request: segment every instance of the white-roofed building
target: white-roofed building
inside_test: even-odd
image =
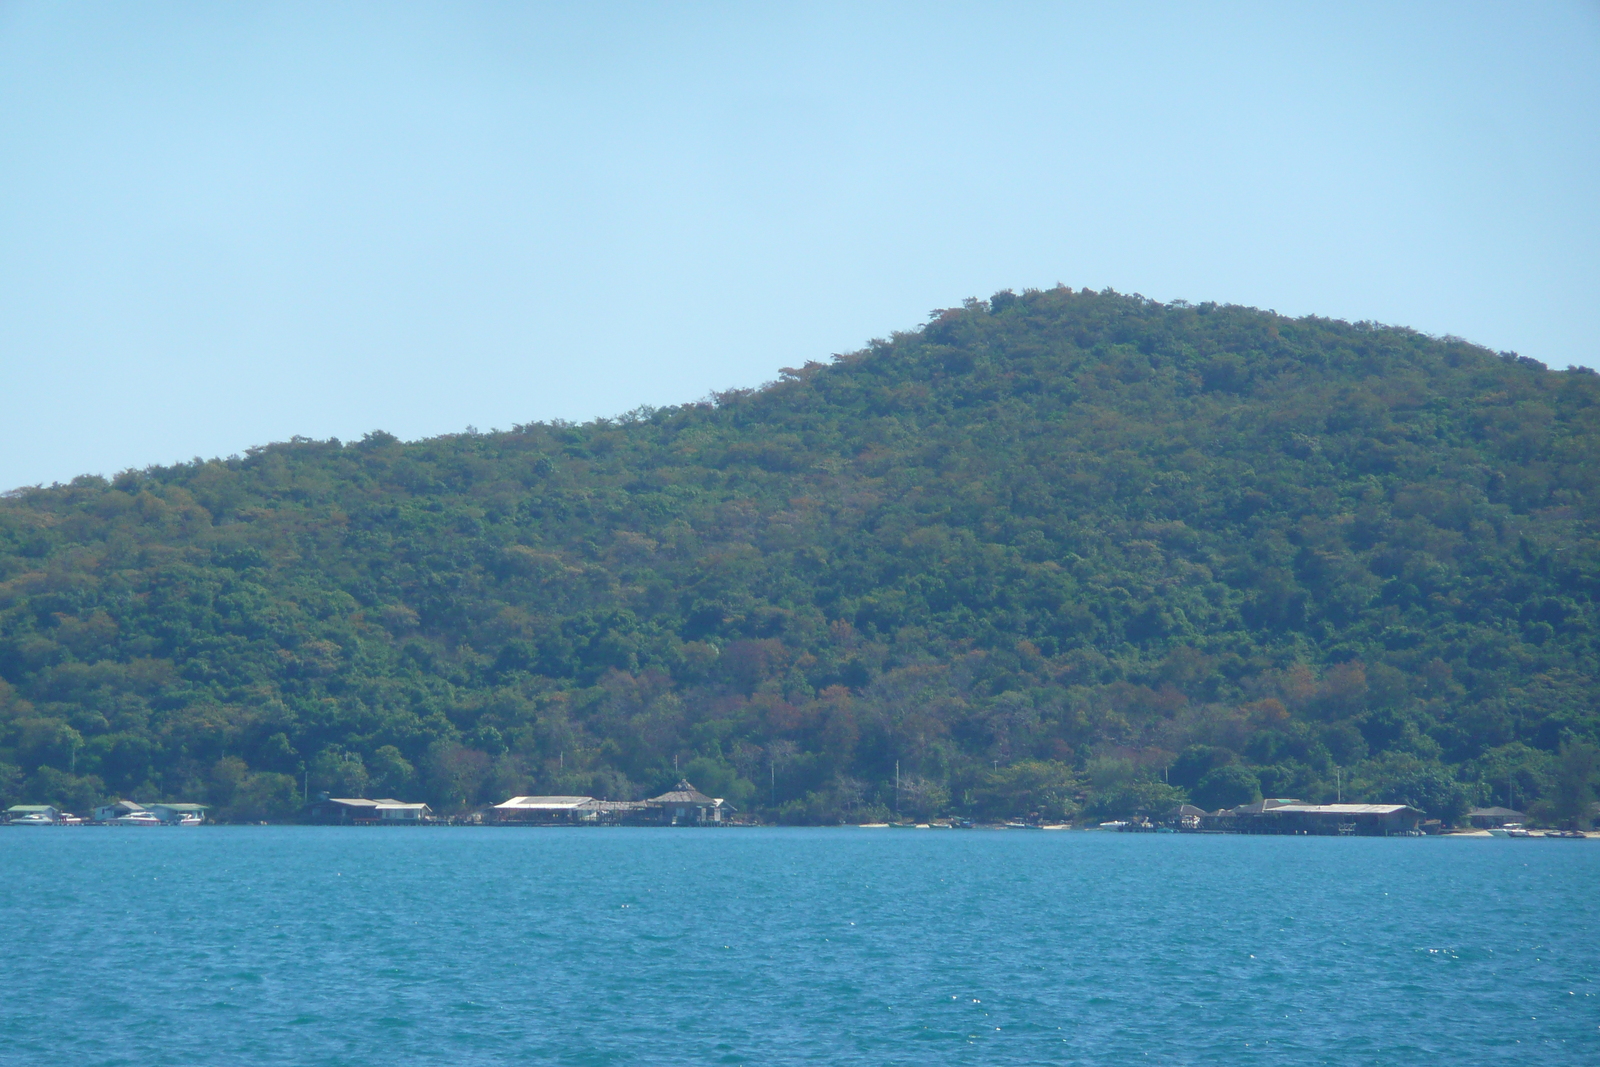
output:
[[[496,822],[545,823],[564,823],[578,821],[586,805],[594,803],[594,798],[586,796],[552,795],[536,796],[515,796],[494,807]]]

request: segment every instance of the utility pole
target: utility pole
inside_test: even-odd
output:
[[[1342,803],[1342,768],[1336,768],[1336,777],[1337,803]]]
[[[895,765],[895,813],[899,814],[900,788],[900,762],[897,758]]]
[[[771,806],[776,808],[775,789],[775,760],[769,751],[769,766]]]

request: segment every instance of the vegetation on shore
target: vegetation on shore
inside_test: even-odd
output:
[[[228,819],[289,815],[304,790],[417,798],[447,812],[530,792],[640,798],[687,774],[702,790],[784,822],[946,815],[1106,818],[1192,801],[1208,809],[1265,796],[1407,801],[1448,820],[1478,802],[1529,804],[1556,820],[1588,810],[1600,727],[1600,377],[1403,329],[1059,288],[973,301],[858,352],[794,369],[769,386],[583,424],[541,424],[406,443],[380,432],[353,443],[297,439],[243,455],[20,490],[0,501],[0,802],[49,801],[79,810],[106,796],[208,800]]]

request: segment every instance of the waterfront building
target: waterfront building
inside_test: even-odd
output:
[[[647,808],[644,803],[602,800],[586,796],[551,795],[547,796],[517,796],[495,806],[495,822],[506,824],[549,825],[610,825],[628,821]]]
[[[420,822],[432,815],[431,808],[425,803],[402,802],[392,799],[381,799],[375,802],[375,812],[379,821],[386,822]]]
[[[183,802],[155,803],[145,805],[145,809],[159,818],[164,824],[180,825],[185,818],[204,821],[206,811],[210,811],[209,805]]]
[[[406,824],[419,824],[431,816],[431,808],[423,803],[409,803],[391,799],[335,798],[322,794],[304,810],[308,821],[320,823],[359,825]]]
[[[1165,825],[1182,830],[1193,831],[1200,828],[1202,818],[1208,814],[1204,810],[1192,804],[1184,803],[1166,813],[1162,820]]]
[[[1287,798],[1270,798],[1250,804],[1207,814],[1201,821],[1202,829],[1249,834],[1291,834],[1373,836],[1416,833],[1424,812],[1405,804],[1336,804],[1314,805]]]
[[[609,825],[624,824],[685,826],[722,824],[724,813],[733,810],[723,799],[710,797],[702,793],[686,780],[680,780],[674,789],[642,802],[601,800],[585,796],[558,795],[513,797],[494,806],[494,820],[501,824],[542,825]]]
[[[587,805],[595,803],[594,798],[586,796],[558,795],[539,795],[535,796],[516,796],[494,806],[495,820],[502,823],[554,824],[578,822]]]
[[[685,779],[680,779],[674,789],[644,802],[653,817],[649,821],[667,825],[721,825],[724,813],[733,810],[720,798],[712,798],[700,792]]]
[[[20,822],[24,820],[30,823],[36,824],[42,822],[54,823],[60,820],[62,816],[61,811],[50,805],[34,805],[18,804],[7,808],[5,814],[7,822]]]
[[[144,806],[127,800],[119,800],[112,803],[99,806],[95,808],[92,818],[95,823],[108,823],[127,815],[145,812]]]
[[[1520,825],[1526,822],[1527,817],[1525,813],[1506,807],[1492,806],[1476,808],[1468,812],[1469,824],[1478,829],[1498,829],[1510,824]]]

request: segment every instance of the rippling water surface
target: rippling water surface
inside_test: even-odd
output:
[[[1600,841],[1343,839],[905,830],[352,829],[282,828],[0,830],[0,1064],[103,1065],[719,1064],[1600,1064]]]

